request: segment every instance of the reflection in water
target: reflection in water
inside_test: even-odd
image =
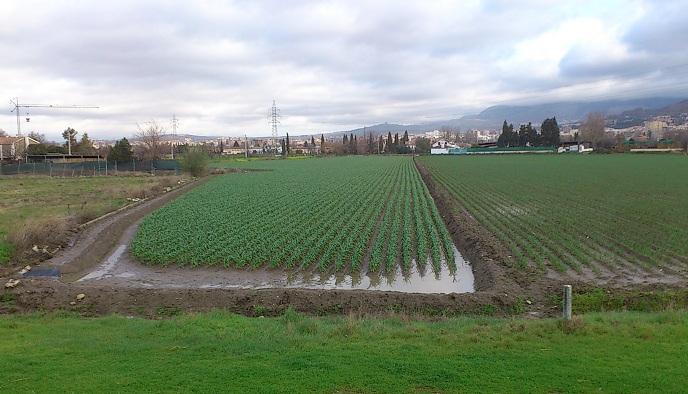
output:
[[[459,251],[454,248],[456,271],[452,273],[444,262],[441,267],[441,271],[436,273],[431,269],[427,269],[420,273],[414,260],[408,275],[404,275],[400,267],[391,275],[380,275],[373,273],[366,275],[355,274],[351,275],[338,274],[322,276],[318,274],[310,275],[302,272],[285,274],[284,279],[286,283],[282,283],[280,287],[318,289],[357,289],[406,292],[413,293],[459,293],[474,292],[474,277],[470,264],[464,260]],[[280,284],[274,283],[263,283],[261,287],[276,287]],[[429,262],[426,267],[430,266]]]

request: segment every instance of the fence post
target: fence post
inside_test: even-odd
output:
[[[564,285],[563,312],[563,318],[566,320],[572,320],[572,285]]]

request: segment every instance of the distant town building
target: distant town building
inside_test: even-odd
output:
[[[29,146],[33,144],[39,144],[40,142],[28,136],[24,136],[20,137],[0,137],[0,160],[15,160],[23,158]]]

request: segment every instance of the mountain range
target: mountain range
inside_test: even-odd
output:
[[[360,135],[371,132],[375,134],[384,133],[402,133],[407,130],[411,133],[430,131],[443,128],[459,129],[463,131],[473,129],[500,129],[504,120],[516,125],[530,122],[537,126],[546,118],[556,117],[559,124],[573,123],[581,121],[591,112],[600,112],[607,116],[617,116],[629,111],[639,111],[643,114],[650,114],[681,111],[688,105],[688,100],[679,101],[677,98],[663,97],[623,100],[609,100],[589,102],[563,102],[516,106],[512,105],[498,105],[489,107],[477,114],[466,115],[461,118],[437,121],[419,124],[405,124],[384,123],[351,130],[335,132],[330,134],[349,134]]]
[[[608,100],[588,102],[561,102],[527,105],[499,105],[491,106],[477,114],[464,115],[460,118],[413,124],[382,123],[350,130],[344,130],[324,133],[330,137],[346,134],[353,134],[359,136],[370,133],[376,134],[399,133],[406,131],[412,134],[446,128],[463,131],[474,129],[500,129],[504,120],[517,126],[526,123],[530,122],[537,126],[546,118],[556,117],[559,124],[573,123],[581,121],[591,112],[601,112],[610,119],[617,119],[617,125],[635,125],[652,116],[663,115],[675,115],[688,112],[688,100],[669,97],[655,97],[624,100]],[[189,138],[194,141],[212,140],[219,137],[188,134],[179,134],[177,138]],[[304,138],[313,135],[290,132],[293,138]],[[170,139],[168,134],[164,139]]]

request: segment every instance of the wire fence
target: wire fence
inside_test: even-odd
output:
[[[180,164],[175,160],[138,161],[122,162],[118,162],[102,160],[96,160],[94,161],[66,162],[54,162],[50,161],[32,162],[21,162],[6,164],[0,164],[0,175],[42,175],[54,177],[104,176],[111,175],[117,175],[129,173],[148,173],[153,175],[160,174],[173,174],[177,175],[181,173]]]

